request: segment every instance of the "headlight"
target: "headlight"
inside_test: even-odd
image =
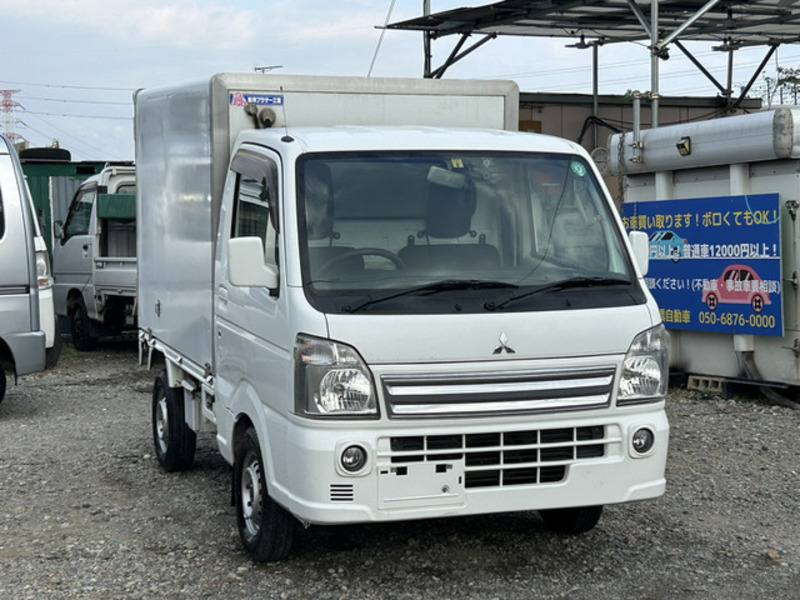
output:
[[[618,390],[617,405],[657,401],[663,398],[667,393],[669,336],[662,323],[661,324],[656,327],[643,332],[635,337],[624,360]]]
[[[36,254],[36,264],[38,285],[39,289],[49,289],[52,285],[52,281],[50,267],[48,257],[46,251],[38,251]]]
[[[298,414],[309,416],[319,416],[346,417],[359,416],[376,417],[378,413],[376,395],[371,374],[362,359],[354,349],[343,344],[301,335],[297,338],[295,346],[295,407]]]

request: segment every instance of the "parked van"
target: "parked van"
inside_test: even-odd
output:
[[[20,163],[12,143],[5,136],[0,136],[0,402],[5,395],[7,373],[15,377],[44,369],[46,361],[45,346],[46,336],[40,325],[39,285],[37,274],[37,258],[35,242],[36,225]]]
[[[135,329],[137,267],[136,262],[135,168],[129,164],[107,166],[98,175],[87,178],[80,186],[72,199],[65,222],[54,222],[54,234],[57,239],[53,249],[54,295],[56,314],[70,318],[73,345],[79,350],[90,350],[94,348],[99,337],[105,335],[116,335],[126,330]]]

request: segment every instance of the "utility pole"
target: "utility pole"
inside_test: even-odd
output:
[[[0,100],[0,112],[2,112],[3,134],[7,137],[14,143],[22,139],[23,137],[11,131],[18,122],[13,113],[15,107],[20,105],[11,98],[15,94],[21,90],[3,89],[0,93],[2,100]]]
[[[424,69],[423,78],[431,78],[432,61],[431,48],[431,40],[432,36],[429,31],[423,31]],[[423,15],[427,17],[430,13],[430,0],[423,0]]]

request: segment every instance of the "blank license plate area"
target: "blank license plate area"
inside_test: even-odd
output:
[[[465,492],[463,463],[459,462],[432,462],[410,463],[399,465],[385,465],[380,467],[378,481],[379,508],[384,510],[435,507],[446,505],[464,506],[466,501]]]

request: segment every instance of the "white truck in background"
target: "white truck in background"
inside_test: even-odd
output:
[[[136,175],[134,166],[128,164],[109,164],[98,174],[88,178],[80,185],[70,204],[65,222],[54,222],[53,275],[56,314],[70,318],[73,346],[82,351],[94,349],[99,337],[106,335],[117,335],[126,330],[135,330],[137,266],[136,251]]]
[[[43,370],[46,364],[46,334],[41,328],[39,300],[40,286],[40,274],[44,276],[41,258],[46,258],[46,252],[39,254],[35,245],[36,223],[21,167],[14,147],[6,137],[0,135],[0,403],[5,396],[8,373],[17,376]]]
[[[627,236],[592,161],[578,145],[560,139],[517,132],[518,91],[514,83],[498,82],[219,74],[205,80],[140,91],[135,95],[140,361],[162,354],[167,368],[155,381],[152,404],[153,437],[158,460],[168,472],[191,467],[198,432],[214,432],[222,456],[233,466],[233,494],[241,543],[256,561],[278,560],[289,554],[296,525],[378,522],[538,509],[547,527],[575,534],[594,527],[604,505],[653,498],[663,494],[669,428],[665,412],[668,339],[642,277],[647,265],[647,238],[640,233]]]

